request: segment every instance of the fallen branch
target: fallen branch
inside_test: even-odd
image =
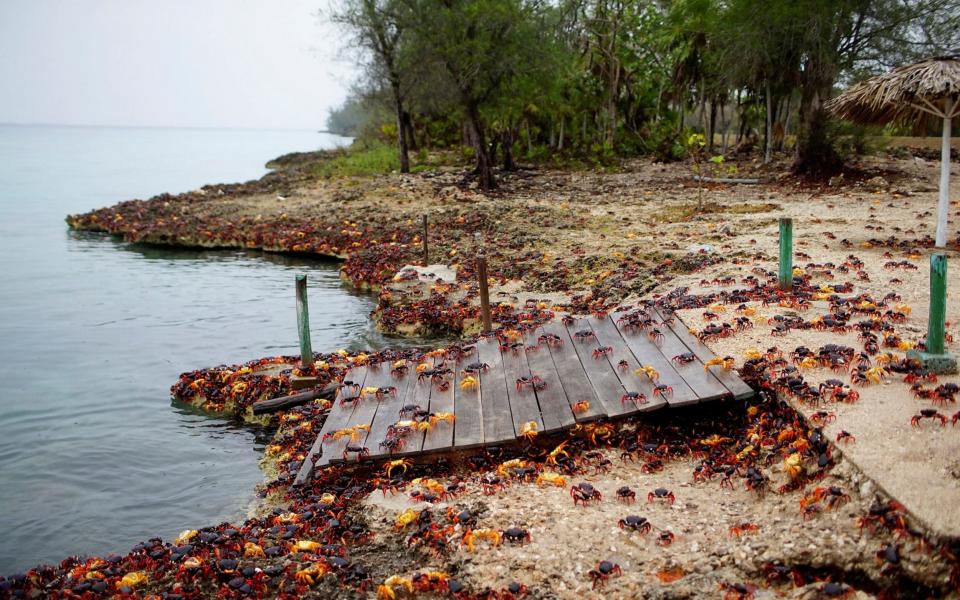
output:
[[[336,392],[336,385],[328,385],[323,387],[319,387],[292,395],[255,402],[252,406],[253,414],[257,415],[270,413],[293,407],[298,406],[319,398],[333,399]]]
[[[762,181],[758,178],[726,178],[706,177],[694,176],[694,180],[697,181],[711,183],[721,183],[744,184],[751,185],[758,184]]]

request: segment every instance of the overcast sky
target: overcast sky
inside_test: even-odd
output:
[[[0,122],[13,123],[275,128],[322,128],[328,109],[342,102],[350,83],[351,65],[338,56],[338,31],[317,16],[328,0],[0,0]]]

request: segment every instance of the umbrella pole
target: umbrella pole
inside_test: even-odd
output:
[[[938,215],[935,246],[940,248],[945,247],[947,239],[947,226],[949,207],[950,152],[951,122],[951,116],[956,104],[955,99],[947,97],[944,101],[944,113],[942,136],[941,161],[941,168],[939,188]]]

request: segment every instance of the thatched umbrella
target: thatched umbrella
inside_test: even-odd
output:
[[[835,115],[856,122],[866,124],[882,124],[893,122],[912,124],[929,119],[931,115],[943,120],[942,139],[941,169],[936,237],[936,247],[942,247],[946,245],[949,192],[951,118],[960,116],[960,56],[933,58],[899,68],[856,85],[828,103],[827,108]]]

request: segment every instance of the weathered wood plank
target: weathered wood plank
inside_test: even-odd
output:
[[[539,332],[557,335],[563,341],[562,345],[550,347],[550,354],[555,366],[565,394],[572,410],[573,405],[581,401],[589,402],[589,408],[585,411],[573,414],[578,422],[588,422],[606,416],[605,406],[599,400],[587,377],[567,330],[557,319],[544,325]]]
[[[539,373],[531,373],[525,355],[524,348],[516,352],[510,350],[502,354],[507,387],[507,394],[509,398],[510,414],[512,428],[518,437],[525,424],[532,422],[536,423],[537,432],[545,431],[535,391],[527,386],[517,390],[516,382],[519,377],[530,377]]]
[[[431,413],[455,413],[455,396],[458,380],[456,375],[457,365],[452,363],[447,364],[454,370],[454,374],[449,378],[450,384],[448,390],[442,391],[428,382],[424,382],[423,386],[430,388],[429,395],[429,409]],[[426,433],[421,446],[424,451],[434,450],[453,447],[454,437],[459,418],[458,414],[454,423],[439,422],[433,429]]]
[[[511,412],[511,406],[508,394],[508,387],[515,380],[507,377],[508,371],[505,361],[506,357],[502,356],[496,338],[480,339],[476,344],[478,360],[489,365],[489,370],[479,375],[481,386],[480,396],[482,408],[483,430],[484,444],[493,444],[513,439],[515,435],[514,421]]]
[[[559,376],[557,369],[547,345],[541,345],[537,350],[527,353],[526,358],[530,371],[541,377],[547,385],[545,389],[536,392],[537,399],[544,427],[543,432],[548,433],[561,430],[574,425],[576,420]],[[542,329],[539,329],[526,337],[526,343],[531,346],[535,345]]]
[[[481,391],[482,381],[477,376],[478,384],[473,390],[461,390],[460,383],[464,378],[459,372],[451,387],[453,389],[456,418],[453,443],[455,447],[468,449],[484,444],[483,417],[481,401]],[[496,340],[489,343],[496,344]]]
[[[728,395],[728,391],[720,382],[704,369],[704,363],[698,359],[686,364],[672,363],[676,371],[694,392],[695,398],[685,402],[679,399],[671,400],[671,405],[680,405],[718,399]],[[679,339],[672,328],[660,324],[659,328],[664,337],[658,347],[669,361],[674,356],[690,352],[689,348]]]
[[[735,399],[742,400],[753,396],[754,392],[734,371],[727,371],[718,366],[710,367],[710,373],[723,384]],[[676,315],[673,323],[670,327],[677,337],[704,363],[716,355],[690,333],[687,327]],[[657,309],[657,314],[662,321],[665,315],[661,309]]]
[[[621,383],[627,392],[639,392],[645,396],[646,401],[640,404],[632,403],[620,403],[620,412],[612,416],[627,415],[639,412],[647,412],[666,407],[667,403],[665,399],[653,394],[653,386],[646,377],[637,375],[635,371],[640,365],[613,322],[610,316],[600,319],[591,316],[588,321],[595,332],[601,345],[613,347],[613,352],[607,356],[608,361],[618,376]],[[626,368],[619,367],[620,361],[626,361]]]
[[[370,425],[374,419],[381,403],[372,394],[363,396],[359,401],[355,402],[356,405],[346,424],[347,428],[357,425]],[[362,435],[358,440],[350,440],[346,438],[332,442],[324,448],[324,453],[316,464],[320,466],[343,461],[343,452],[348,444],[359,445],[366,439],[366,435]],[[385,387],[394,385],[390,372],[390,366],[388,362],[372,366],[368,366],[366,380],[364,387]],[[386,396],[382,401],[391,401]]]
[[[599,336],[582,338],[578,339],[577,332],[590,332],[595,334],[588,319],[579,319],[577,322],[566,327],[573,341],[572,345],[602,405],[607,416],[614,416],[622,413],[621,398],[625,391],[614,369],[604,357],[594,358],[593,353],[599,346],[598,342]]]
[[[323,446],[322,439],[325,434],[343,428],[352,414],[356,402],[349,403],[345,406],[340,406],[340,400],[344,397],[353,397],[357,394],[352,390],[343,387],[338,393],[334,401],[333,406],[314,442],[303,461],[294,482],[295,486],[305,484],[311,477],[315,462],[322,452],[326,450]],[[366,367],[356,367],[347,372],[344,379],[351,380],[361,386],[365,383],[367,371]]]
[[[675,368],[669,357],[665,355],[657,345],[650,341],[646,333],[625,330],[622,325],[618,325],[615,316],[613,322],[616,327],[639,363],[644,366],[651,366],[659,372],[660,376],[659,383],[671,387],[673,391],[667,398],[668,406],[678,406],[698,402],[698,397]]]
[[[408,370],[406,374],[401,377],[393,377],[391,385],[397,388],[397,395],[386,395],[380,402],[372,421],[370,431],[360,445],[368,447],[371,458],[383,454],[380,444],[385,438],[388,427],[400,419],[399,412],[400,408],[409,403],[412,396],[410,389],[416,382],[415,363],[407,362]],[[382,369],[392,369],[392,365],[384,364]],[[410,438],[423,438],[419,434]],[[421,440],[417,439],[417,450]]]

